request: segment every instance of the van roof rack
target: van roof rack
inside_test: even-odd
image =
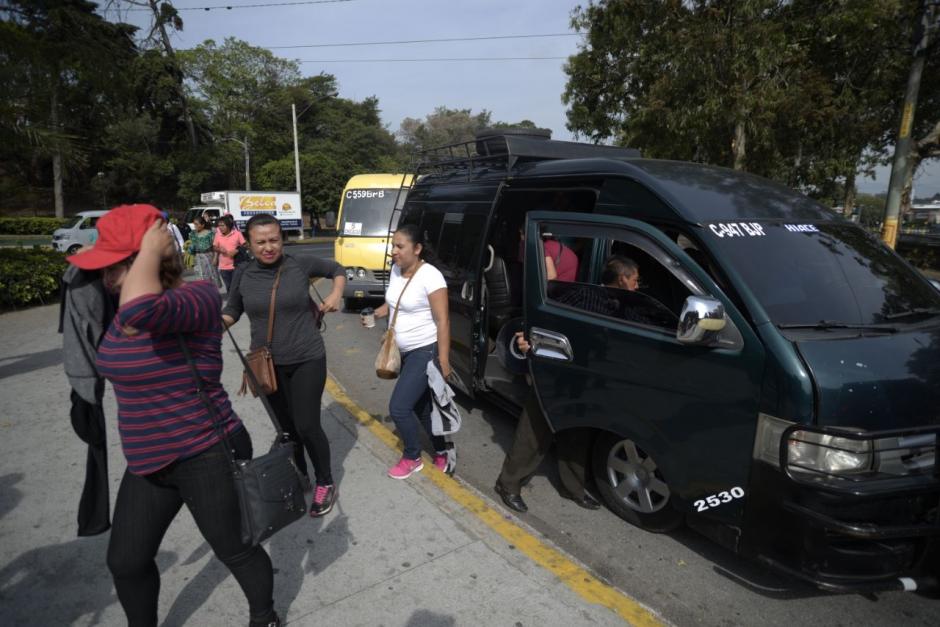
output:
[[[495,129],[484,129],[477,132],[473,140],[429,148],[416,152],[414,173],[419,174],[436,173],[440,174],[465,172],[469,177],[476,170],[483,169],[502,168],[509,172],[519,161],[534,161],[585,158],[603,158],[620,159],[641,157],[638,149],[555,140],[551,140],[551,131],[547,129],[513,128]]]

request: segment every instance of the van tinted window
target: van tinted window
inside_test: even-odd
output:
[[[857,226],[843,223],[794,224],[766,222],[707,223],[704,236],[722,260],[741,275],[775,324],[792,325],[815,324],[822,321],[855,324],[877,324],[893,321],[897,316],[916,309],[940,307],[940,295],[934,290],[883,244]]]
[[[437,254],[443,264],[450,270],[457,271],[471,267],[471,263],[480,245],[486,223],[486,213],[466,213],[462,212],[445,212],[440,237],[436,245]]]

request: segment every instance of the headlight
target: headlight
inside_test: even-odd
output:
[[[347,280],[352,280],[355,276],[355,270],[352,268],[346,268],[345,271],[345,275]]]
[[[360,279],[362,279],[366,277],[366,270],[362,268],[358,268],[356,271],[356,277]]]
[[[862,473],[872,470],[874,463],[873,444],[871,440],[862,440],[846,438],[804,430],[797,430],[790,433],[787,448],[787,464],[791,472],[807,475],[842,475]],[[753,457],[779,467],[780,445],[784,431],[795,423],[760,413]]]
[[[858,440],[799,430],[791,433],[788,443],[788,464],[793,472],[820,474],[855,474],[871,470],[873,460],[871,440]]]

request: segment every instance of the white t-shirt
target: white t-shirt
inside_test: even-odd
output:
[[[431,264],[422,263],[416,272],[401,299],[399,314],[395,323],[396,342],[399,348],[403,352],[431,344],[437,341],[437,328],[432,315],[429,299],[430,294],[440,289],[446,289],[446,282],[440,271]],[[395,314],[395,307],[407,281],[402,275],[398,266],[393,264],[385,299],[389,307],[389,325]]]

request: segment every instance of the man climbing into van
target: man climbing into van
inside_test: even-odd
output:
[[[534,388],[530,387],[517,427],[512,446],[505,459],[494,489],[506,506],[515,511],[524,513],[529,509],[521,496],[521,488],[536,471],[552,442],[551,430],[542,411]],[[585,489],[589,444],[589,432],[576,429],[564,434],[556,443],[559,476],[564,488],[562,495],[585,509],[597,510],[601,504]],[[603,287],[635,291],[639,283],[639,269],[635,261],[621,255],[613,255],[606,261],[601,277]],[[572,292],[568,304],[603,315],[623,316],[617,299],[598,297],[596,291]],[[521,331],[515,334],[515,341],[520,353],[527,354],[531,347]]]

